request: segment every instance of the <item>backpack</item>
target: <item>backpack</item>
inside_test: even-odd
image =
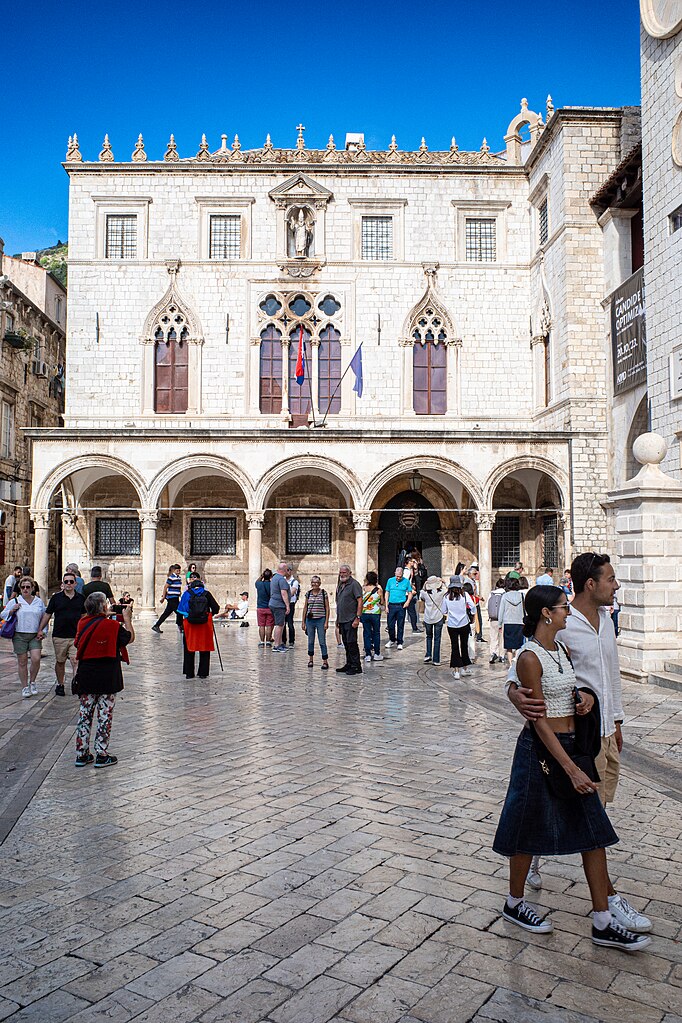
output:
[[[187,621],[192,624],[202,625],[208,623],[209,613],[209,605],[207,596],[205,591],[198,592],[194,591],[190,594]]]
[[[497,621],[499,612],[499,608],[503,593],[501,592],[498,593],[492,592],[489,597],[487,608],[489,619],[493,621]]]

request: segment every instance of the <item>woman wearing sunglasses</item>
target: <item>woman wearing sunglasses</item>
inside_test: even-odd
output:
[[[44,603],[39,595],[33,595],[37,585],[31,577],[24,575],[19,581],[19,595],[10,600],[0,616],[6,621],[16,615],[16,629],[12,640],[14,652],[17,658],[19,683],[22,687],[22,697],[27,698],[38,693],[36,681],[40,667],[42,642],[37,638],[42,618],[46,610]],[[30,658],[30,673],[28,663]]]

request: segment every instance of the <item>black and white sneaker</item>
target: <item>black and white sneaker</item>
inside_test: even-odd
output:
[[[526,930],[535,933],[549,933],[553,931],[553,924],[550,920],[541,918],[524,900],[514,908],[510,907],[507,901],[505,902],[502,913],[504,919],[514,923]]]
[[[632,933],[613,919],[611,924],[601,931],[593,925],[592,930],[592,941],[595,945],[616,948],[626,951],[639,951],[651,945],[651,939],[648,935]]]

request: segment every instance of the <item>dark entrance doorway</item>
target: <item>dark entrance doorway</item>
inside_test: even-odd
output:
[[[379,527],[381,534],[379,544],[379,578],[382,585],[392,576],[402,551],[410,551],[416,549],[420,551],[429,575],[440,575],[442,570],[441,555],[441,543],[439,535],[440,519],[430,502],[422,494],[408,490],[395,496],[388,501],[379,518]]]

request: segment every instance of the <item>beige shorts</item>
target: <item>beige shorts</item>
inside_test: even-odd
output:
[[[76,659],[76,649],[73,637],[68,637],[62,638],[53,636],[52,639],[56,661],[60,664],[65,664],[67,659]]]
[[[599,786],[599,795],[604,806],[614,800],[619,778],[620,768],[620,754],[617,747],[615,732],[609,736],[602,738],[600,752],[594,761],[601,780]]]

